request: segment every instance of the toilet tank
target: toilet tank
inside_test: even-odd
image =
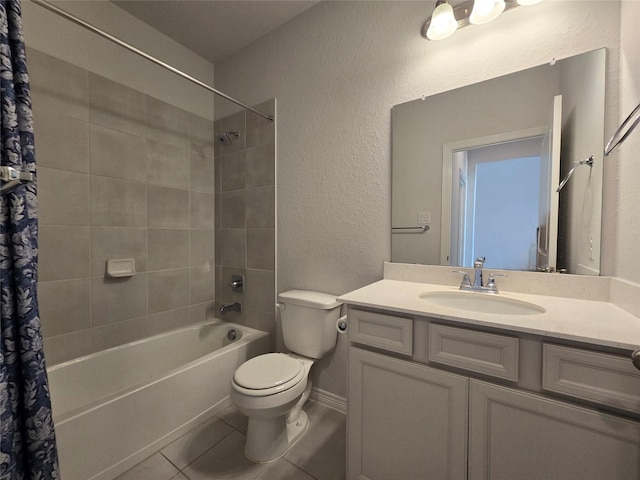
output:
[[[284,342],[286,346],[290,351],[310,358],[319,359],[335,347],[337,337],[336,322],[340,315],[341,302],[337,301],[334,295],[317,292],[301,290],[293,290],[278,294],[278,301],[282,305],[281,314],[281,323]]]

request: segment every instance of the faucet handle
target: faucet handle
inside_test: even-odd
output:
[[[474,268],[481,268],[483,267],[486,260],[486,257],[479,257],[475,260],[474,264]]]
[[[508,277],[508,275],[507,274],[499,273],[491,273],[489,276],[489,281],[495,281],[495,277]]]
[[[488,289],[493,293],[498,293],[498,291],[497,287],[495,283],[495,277],[508,277],[508,275],[507,274],[497,273],[490,273],[488,281],[486,287]]]
[[[460,286],[462,289],[463,285],[465,287],[469,287],[471,286],[471,282],[469,274],[465,271],[459,270],[455,270],[451,272],[454,273],[459,273],[464,275],[462,282]]]

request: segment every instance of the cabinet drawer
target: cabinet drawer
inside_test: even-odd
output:
[[[461,368],[470,371],[514,381],[518,381],[518,358],[519,346],[517,338],[431,323],[429,327],[429,350],[428,357],[430,361]]]
[[[350,333],[350,340],[356,342],[407,355],[411,355],[413,351],[413,319],[377,313],[355,309],[351,309],[349,313]]]
[[[633,365],[630,358],[621,356],[550,344],[543,344],[543,388],[550,391],[595,402],[604,405],[632,412],[640,413],[640,372]]]

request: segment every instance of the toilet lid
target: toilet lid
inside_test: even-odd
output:
[[[233,379],[236,384],[242,387],[253,390],[263,390],[281,386],[288,383],[304,374],[304,368],[301,362],[293,358],[281,353],[271,353],[255,357],[242,364],[235,372]]]

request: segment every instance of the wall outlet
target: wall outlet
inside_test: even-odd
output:
[[[418,212],[418,224],[421,225],[430,224],[431,222],[431,212]]]

